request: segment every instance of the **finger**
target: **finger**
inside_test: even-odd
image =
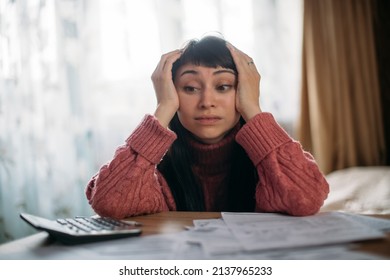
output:
[[[175,61],[179,58],[180,58],[181,54],[182,54],[181,50],[175,50],[173,51],[172,51],[163,55],[160,62],[161,70],[163,71],[168,67],[172,68],[171,67]]]
[[[252,59],[249,56],[243,52],[229,43],[227,45],[235,62],[240,63],[245,62]]]
[[[167,74],[171,79],[171,71],[173,63],[178,59],[179,59],[182,53],[180,50],[175,50],[168,53],[162,55],[160,60],[156,67],[156,68],[152,75],[152,79],[154,78],[166,76]]]
[[[253,60],[250,56],[233,46],[232,44],[228,43],[227,42],[227,46],[230,51],[237,68],[238,71],[253,70],[253,69],[257,70]]]

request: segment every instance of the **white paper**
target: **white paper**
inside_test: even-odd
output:
[[[384,231],[390,231],[390,219],[386,219],[374,217],[363,215],[358,215],[349,213],[341,212],[336,212],[340,215],[345,215],[347,218],[352,219],[357,222],[361,223],[369,227]]]
[[[321,213],[316,215],[304,217],[295,217],[278,214],[260,213],[222,213],[223,219],[227,225],[246,251],[250,251],[274,249],[291,248],[309,246],[314,246],[347,242],[385,237],[384,233],[377,229],[369,227],[345,215],[335,212]]]

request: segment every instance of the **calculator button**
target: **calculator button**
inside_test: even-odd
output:
[[[64,219],[57,219],[56,221],[61,224],[64,225],[68,224],[66,220]]]

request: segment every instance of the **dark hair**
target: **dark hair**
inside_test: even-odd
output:
[[[220,66],[224,68],[233,70],[237,73],[236,67],[232,57],[229,50],[226,46],[226,41],[221,38],[213,36],[208,36],[198,40],[194,39],[188,42],[184,49],[183,53],[180,58],[173,64],[172,71],[172,76],[174,80],[177,71],[182,65],[189,64],[214,68]]]
[[[189,132],[182,126],[176,113],[169,125],[170,129],[177,134],[177,138],[157,167],[166,180],[172,192],[176,205],[177,211],[205,211],[204,197],[201,184],[192,171],[192,165],[194,161],[191,155],[188,141],[188,136]],[[222,209],[222,211],[254,211],[255,199],[254,201],[255,189],[258,178],[256,170],[243,148],[236,142],[233,150],[231,170],[228,180],[229,184],[228,189],[228,209]],[[172,70],[173,77],[175,77],[176,72],[181,66],[189,63],[192,64],[215,68],[219,66],[236,71],[236,67],[224,39],[217,37],[209,36],[199,40],[191,40],[184,49],[182,56],[174,64]],[[241,118],[240,122],[243,126],[246,122]]]

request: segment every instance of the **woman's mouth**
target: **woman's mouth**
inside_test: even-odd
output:
[[[222,119],[222,118],[217,116],[211,115],[207,115],[203,116],[195,117],[195,120],[201,124],[207,125],[211,125],[214,124]]]

